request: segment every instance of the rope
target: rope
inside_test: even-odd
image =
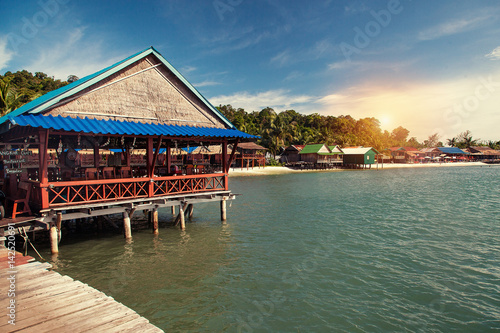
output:
[[[45,261],[45,260],[40,254],[30,240],[25,229],[25,227],[18,227],[18,233],[24,240],[23,251],[24,249],[24,256],[27,256],[27,244],[30,244],[33,249],[41,259]],[[24,233],[24,236],[21,231],[21,229]]]

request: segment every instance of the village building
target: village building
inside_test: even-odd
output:
[[[17,226],[40,227],[50,230],[53,252],[57,252],[58,235],[63,221],[119,213],[123,215],[125,237],[131,237],[130,219],[136,210],[150,211],[154,232],[158,232],[158,209],[164,207],[178,207],[179,213],[176,220],[184,229],[184,212],[192,213],[192,205],[199,202],[220,202],[222,220],[226,218],[226,201],[235,198],[228,186],[228,170],[240,142],[255,140],[254,136],[239,131],[168,62],[158,51],[151,47],[102,70],[40,97],[0,118],[0,141],[4,172],[4,187],[7,197],[8,215],[11,219],[1,221],[3,227],[11,222]],[[197,160],[188,158],[191,148],[219,146],[219,158],[212,167],[207,159]],[[228,154],[228,143],[234,147]]]
[[[413,147],[392,147],[387,149],[390,153],[392,158],[391,161],[393,163],[421,163],[425,161],[426,154],[418,149]]]
[[[465,161],[469,159],[470,153],[464,151],[459,148],[455,147],[438,147],[433,149],[433,152],[441,154],[438,156],[440,157],[446,162]]]
[[[300,161],[307,163],[311,168],[317,168],[321,169],[328,168],[332,168],[341,166],[342,160],[341,156],[343,153],[341,149],[337,146],[330,147],[325,144],[307,144],[299,153]]]
[[[281,155],[280,160],[281,163],[284,163],[288,165],[292,165],[292,167],[295,163],[300,161],[300,151],[306,146],[304,145],[291,145],[286,148]]]
[[[350,168],[371,168],[372,164],[376,163],[377,159],[377,156],[381,154],[374,148],[370,147],[360,147],[362,148],[356,147],[358,148],[342,148],[343,154],[344,152],[343,159],[343,166]]]
[[[470,147],[465,149],[465,151],[469,153],[472,160],[479,161],[492,161],[499,160],[500,158],[500,151],[496,150],[493,149],[488,146],[472,146]]]
[[[247,169],[256,167],[265,167],[265,158],[267,148],[261,146],[253,142],[243,142],[238,145],[235,157],[234,163],[234,167],[247,168]]]

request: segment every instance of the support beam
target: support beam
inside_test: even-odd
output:
[[[234,159],[240,139],[238,138],[234,144],[233,147],[231,154],[229,158],[228,164],[227,167],[227,171],[224,172],[228,172]]]
[[[57,254],[59,253],[58,246],[58,233],[57,228],[55,223],[51,223],[50,232],[51,254]]]
[[[157,235],[159,234],[158,219],[158,212],[156,208],[152,213],[153,219],[153,232],[156,236]]]
[[[227,174],[229,169],[227,166],[228,165],[227,154],[227,143],[228,145],[227,139],[225,139],[222,144],[222,162],[223,172]]]
[[[186,213],[187,216],[190,220],[193,216],[193,212],[194,208],[193,204],[189,204],[187,208]]]
[[[131,223],[130,219],[129,214],[126,210],[124,213],[123,211],[123,217],[124,227],[125,237],[126,239],[130,239],[132,238],[131,229]]]
[[[171,141],[169,140],[166,145],[166,160],[167,174],[170,174],[171,170]]]
[[[175,206],[171,206],[171,212],[173,216],[174,214],[175,216],[176,212]]]
[[[48,183],[48,148],[49,134],[49,130],[40,130],[39,135],[39,172],[40,190],[41,208],[45,209],[49,207],[49,198],[47,185]]]
[[[99,147],[98,143],[95,143],[94,146],[94,167],[99,169],[100,163]]]
[[[153,177],[156,163],[159,153],[159,152],[161,145],[163,137],[163,135],[160,135],[160,136],[157,143],[155,152],[154,153],[152,160],[152,164],[151,169],[152,167],[151,176],[152,177]]]

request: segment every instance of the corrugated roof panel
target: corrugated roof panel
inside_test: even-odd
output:
[[[463,151],[459,148],[455,147],[438,147],[438,149],[442,152],[446,154],[469,154]]]
[[[133,135],[156,136],[162,135],[167,136],[202,137],[237,138],[254,139],[258,137],[240,131],[235,129],[223,129],[217,128],[197,127],[131,122],[112,120],[102,120],[83,118],[74,118],[58,116],[55,117],[50,115],[46,116],[39,114],[35,115],[31,114],[18,116],[11,119],[13,125],[69,131],[99,134]]]

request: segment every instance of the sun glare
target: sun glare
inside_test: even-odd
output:
[[[381,116],[380,117],[380,121],[381,127],[386,128],[390,125],[391,121],[390,117],[389,117],[385,115]]]

